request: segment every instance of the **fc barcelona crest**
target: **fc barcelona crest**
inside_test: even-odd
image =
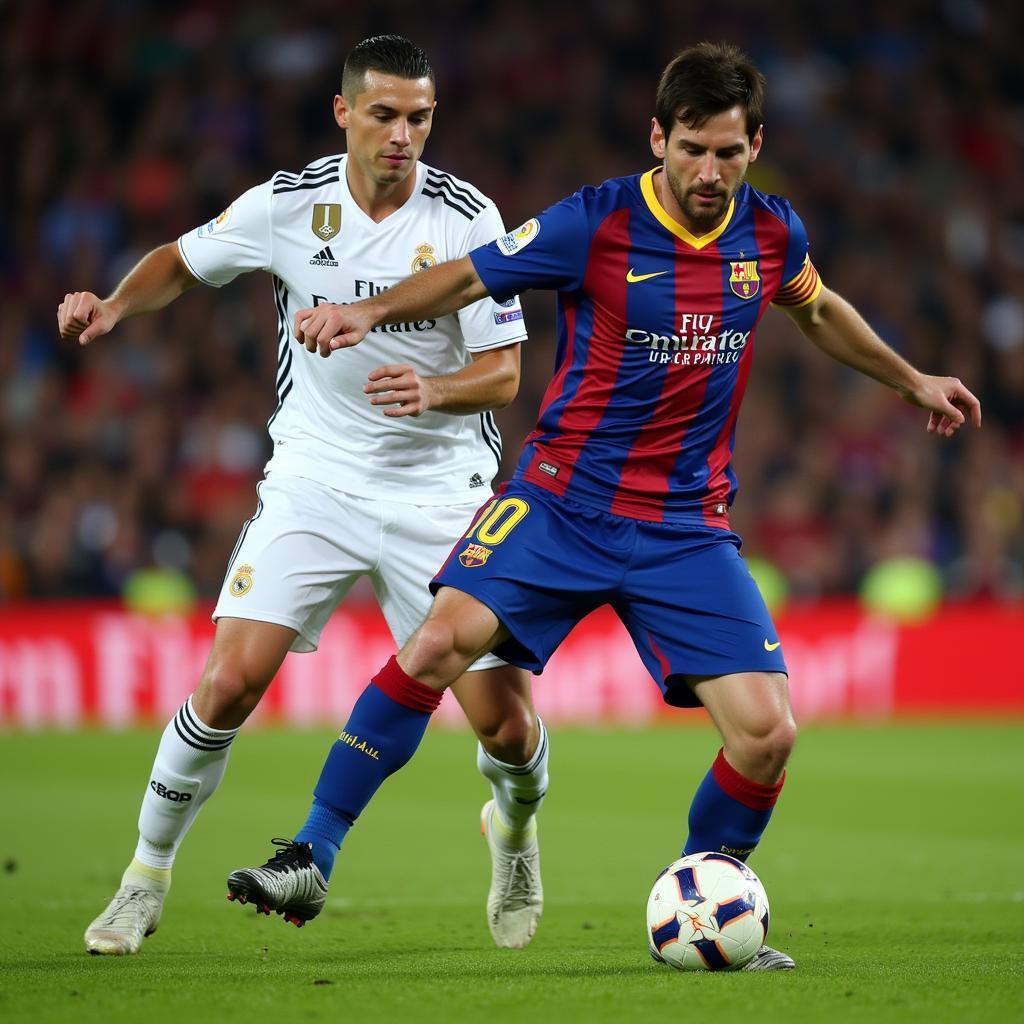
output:
[[[749,261],[731,262],[730,286],[733,293],[742,299],[749,299],[755,297],[760,291],[760,279],[758,273],[757,261]]]
[[[313,211],[311,229],[318,238],[324,241],[332,240],[340,231],[341,221],[341,204],[330,204],[318,203],[313,205]]]
[[[478,567],[484,565],[492,552],[492,549],[483,546],[475,543],[470,543],[459,555],[459,561],[465,567],[469,568]]]

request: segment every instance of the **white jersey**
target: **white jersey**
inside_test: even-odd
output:
[[[385,417],[362,390],[370,371],[384,364],[407,363],[424,377],[452,374],[471,362],[469,354],[521,342],[526,336],[518,298],[500,305],[488,297],[446,317],[374,328],[359,345],[332,353],[328,359],[309,352],[291,336],[294,312],[326,302],[349,303],[377,294],[415,272],[464,255],[505,232],[496,206],[469,184],[419,162],[415,172],[415,189],[406,204],[377,224],[356,203],[346,182],[346,155],[317,160],[298,174],[278,172],[272,179],[247,191],[216,219],[183,235],[177,243],[182,257],[196,279],[220,287],[247,270],[262,269],[272,274],[278,322],[277,406],[268,425],[275,449],[265,470],[312,479],[346,493],[423,505],[449,504],[484,499],[500,459],[500,437],[490,412],[463,416],[430,411],[418,417]]]

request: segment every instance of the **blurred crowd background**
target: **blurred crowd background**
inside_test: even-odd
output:
[[[438,73],[438,109],[425,160],[469,180],[494,199],[511,227],[582,185],[654,165],[647,142],[658,73],[675,51],[704,38],[732,40],[747,49],[769,77],[765,146],[749,178],[757,187],[789,196],[808,227],[813,259],[826,283],[851,300],[893,346],[924,370],[960,376],[983,400],[985,427],[942,442],[925,432],[926,415],[820,354],[775,310],[762,323],[734,461],[742,485],[732,517],[749,553],[767,559],[784,573],[795,600],[855,592],[870,565],[898,554],[927,558],[940,569],[948,599],[1024,594],[1024,148],[1024,6],[980,0],[865,0],[851,5],[819,2],[472,2],[378,5],[299,0],[283,3],[38,2],[5,4],[0,101],[4,143],[0,232],[0,598],[117,594],[134,571],[154,565],[184,571],[204,595],[216,594],[239,528],[255,507],[254,484],[270,451],[264,427],[275,402],[276,342],[271,280],[248,274],[221,291],[197,287],[159,315],[132,319],[84,351],[56,336],[56,307],[69,290],[106,292],[146,251],[213,217],[239,193],[279,169],[295,170],[344,146],[330,112],[345,52],[364,35],[400,31],[425,47]],[[520,398],[501,415],[508,465],[532,424],[552,366],[554,298],[545,293],[527,298],[528,342]]]

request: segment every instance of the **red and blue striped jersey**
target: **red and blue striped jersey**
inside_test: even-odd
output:
[[[580,190],[514,231],[469,253],[482,282],[499,301],[531,287],[558,290],[555,372],[544,396],[536,428],[526,439],[515,475],[561,496],[623,516],[652,521],[699,521],[723,527],[738,485],[731,464],[737,416],[751,368],[755,327],[769,304],[797,306],[813,302],[822,287],[809,256],[805,229],[786,199],[763,194],[746,184],[738,190],[720,226],[698,238],[670,217],[659,201],[654,183],[658,169]]]

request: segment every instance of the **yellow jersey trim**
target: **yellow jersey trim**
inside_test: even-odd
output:
[[[695,249],[701,250],[721,236],[729,224],[733,215],[735,200],[731,200],[725,216],[720,224],[710,232],[701,236],[695,236],[669,215],[660,202],[653,183],[654,174],[663,168],[655,168],[642,175],[640,184],[643,196],[652,214],[666,229]]]

